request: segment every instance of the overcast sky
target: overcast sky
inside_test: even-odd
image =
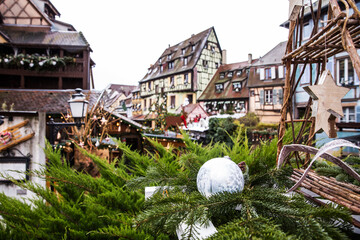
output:
[[[91,55],[96,64],[94,70],[95,89],[101,90],[111,83],[117,84],[136,85],[145,75],[150,64],[154,64],[169,44],[174,45],[210,27],[214,27],[222,49],[227,49],[227,63],[233,63],[247,60],[248,53],[252,53],[254,58],[263,56],[280,42],[287,40],[288,30],[278,26],[287,20],[289,4],[287,0],[184,0],[178,1],[166,0],[50,0],[61,14],[58,20],[72,24],[77,30],[83,32],[93,51]]]

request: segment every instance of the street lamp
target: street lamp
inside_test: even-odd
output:
[[[50,120],[47,124],[49,126],[50,134],[49,140],[50,144],[54,145],[57,133],[62,129],[66,127],[76,126],[77,128],[81,127],[84,123],[80,121],[86,116],[86,115],[88,107],[88,102],[85,98],[85,96],[82,92],[82,89],[78,88],[74,90],[76,91],[76,93],[72,95],[71,99],[68,101],[70,108],[71,114],[74,119],[75,122],[67,123],[60,123],[54,122],[54,120],[52,117]]]
[[[84,118],[87,112],[88,105],[88,101],[85,99],[85,95],[82,93],[82,89],[78,88],[74,90],[77,92],[71,96],[73,97],[68,101],[70,108],[71,114],[75,121],[76,122],[80,122],[82,118]]]

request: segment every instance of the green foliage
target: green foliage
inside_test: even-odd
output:
[[[259,119],[257,115],[256,114],[252,112],[248,112],[245,116],[238,119],[239,123],[242,124],[246,127],[254,127],[259,124]]]
[[[211,118],[209,121],[209,128],[206,140],[207,143],[214,142],[220,142],[225,143],[230,146],[233,144],[230,135],[234,133],[238,127],[238,125],[234,123],[234,122],[233,118],[229,117],[227,118]]]
[[[112,165],[80,148],[82,154],[91,158],[98,167],[101,174],[98,178],[71,169],[69,165],[63,162],[59,152],[54,150],[48,145],[45,152],[50,164],[43,171],[33,172],[32,176],[42,177],[49,181],[56,192],[29,182],[22,183],[13,182],[21,187],[35,193],[38,197],[28,202],[12,199],[0,193],[0,211],[4,225],[0,225],[0,237],[7,239],[162,239],[177,239],[176,230],[181,222],[189,226],[185,234],[186,239],[191,239],[197,230],[196,224],[206,224],[210,219],[219,232],[210,239],[348,239],[344,233],[348,231],[350,218],[349,211],[341,207],[328,206],[322,207],[312,207],[301,195],[285,196],[285,189],[293,184],[289,179],[292,172],[291,168],[275,170],[276,139],[271,142],[262,143],[260,148],[253,149],[249,144],[244,130],[239,130],[237,135],[229,136],[232,146],[218,142],[204,146],[191,141],[188,135],[184,135],[185,148],[178,154],[172,148],[167,149],[157,142],[149,140],[155,150],[144,155],[134,151],[120,141],[117,142],[119,148],[125,155]],[[196,180],[199,169],[207,160],[228,155],[237,163],[245,161],[247,165],[247,180],[243,191],[230,193],[226,192],[215,194],[208,198],[204,197],[197,191]],[[144,186],[163,186],[150,199],[144,200]]]
[[[323,176],[336,178],[337,181],[351,183],[355,185],[360,185],[359,181],[356,180],[342,169],[342,168],[336,165],[329,163],[326,161],[318,161],[315,165],[315,172],[320,175],[324,175]],[[345,157],[344,162],[345,162],[351,166],[359,175],[360,173],[360,167],[359,169],[360,157],[350,156],[346,158]]]
[[[35,193],[37,197],[33,199],[30,203],[8,197],[3,194],[0,195],[0,204],[1,214],[3,218],[4,226],[0,234],[9,237],[6,239],[155,239],[146,233],[133,228],[133,217],[143,207],[144,197],[142,193],[127,190],[125,186],[126,181],[124,169],[115,168],[115,164],[109,164],[96,156],[82,151],[86,155],[91,157],[100,169],[101,177],[94,178],[87,174],[78,172],[70,168],[69,164],[64,164],[59,152],[54,150],[48,145],[45,152],[49,162],[46,168],[31,175],[47,179],[55,191],[30,182],[21,183],[13,182],[21,187]]]

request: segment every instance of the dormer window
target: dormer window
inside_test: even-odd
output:
[[[188,57],[184,57],[183,61],[183,65],[186,66],[188,63]]]
[[[160,67],[160,71],[162,74],[163,70],[163,65],[161,65]]]
[[[172,61],[168,63],[168,69],[173,69],[174,67],[174,61]]]
[[[220,79],[224,79],[225,75],[225,73],[220,73]]]
[[[234,82],[233,85],[233,89],[235,92],[239,92],[241,89],[241,83],[239,82]]]
[[[242,71],[241,70],[237,71],[237,74],[235,74],[239,77],[241,75]]]
[[[192,45],[191,47],[192,51],[195,51],[195,45]]]
[[[215,87],[215,91],[218,92],[222,92],[223,90],[223,86],[224,88],[223,84],[216,84]]]
[[[162,63],[162,59],[160,58],[158,61],[159,65],[160,64]]]
[[[167,60],[171,60],[172,56],[172,54],[170,54],[167,56]]]
[[[228,77],[230,78],[233,77],[233,72],[229,72],[227,76]]]
[[[184,55],[186,51],[186,49],[184,48],[182,49],[181,50],[181,54]]]

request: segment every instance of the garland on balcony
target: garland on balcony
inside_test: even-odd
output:
[[[72,57],[47,56],[36,54],[17,54],[15,55],[7,54],[5,55],[0,55],[0,67],[14,67],[23,68],[27,70],[41,71],[46,71],[57,70],[62,67],[75,63],[76,59]]]

